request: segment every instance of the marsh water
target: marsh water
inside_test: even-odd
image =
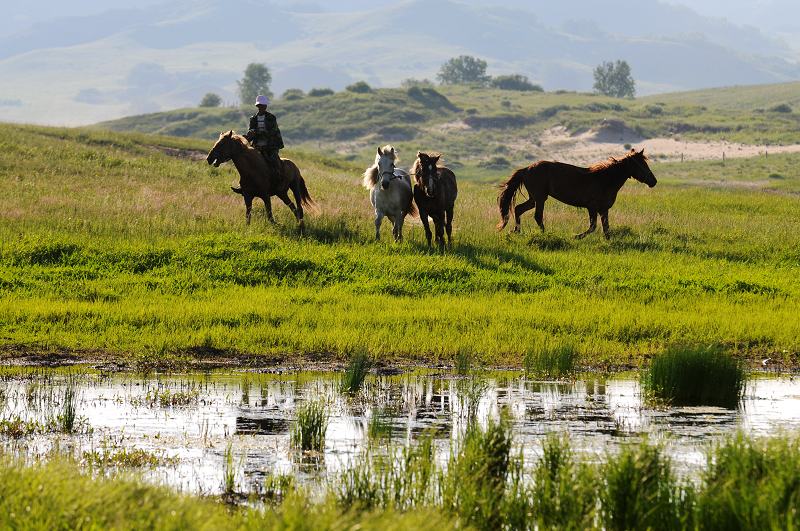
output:
[[[740,431],[761,436],[800,430],[800,380],[789,376],[755,376],[749,383],[739,410],[712,408],[653,408],[644,404],[636,374],[603,376],[581,375],[571,383],[530,381],[518,373],[488,373],[464,379],[446,372],[427,371],[391,376],[371,376],[356,397],[340,393],[340,373],[297,373],[217,372],[165,374],[106,373],[90,370],[7,369],[0,373],[0,420],[17,419],[42,423],[60,412],[68,384],[74,387],[78,433],[70,435],[45,430],[21,436],[0,435],[2,450],[33,460],[62,452],[88,462],[90,455],[140,449],[160,458],[161,463],[143,472],[148,479],[194,493],[213,494],[223,491],[223,456],[229,447],[234,457],[238,491],[257,491],[267,474],[288,473],[314,486],[332,479],[370,445],[376,449],[406,444],[427,433],[433,435],[439,458],[445,462],[452,440],[457,440],[470,417],[482,424],[505,408],[511,415],[515,440],[529,463],[537,458],[544,435],[553,432],[568,433],[576,452],[586,460],[599,460],[625,443],[642,439],[663,443],[680,471],[693,475],[703,468],[707,447],[724,436]],[[324,453],[304,456],[290,448],[290,431],[296,406],[309,398],[325,400],[330,414]],[[382,443],[369,435],[376,418],[380,419]]]

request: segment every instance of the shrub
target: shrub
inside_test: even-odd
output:
[[[301,99],[305,97],[305,93],[301,89],[294,88],[288,89],[282,94],[282,98],[286,100],[297,100]]]
[[[218,107],[221,105],[222,101],[221,97],[214,93],[208,93],[204,95],[199,104],[200,107]]]
[[[364,81],[359,81],[346,87],[347,91],[355,93],[370,93],[373,91],[369,84]]]
[[[786,103],[782,104],[776,105],[770,108],[769,109],[770,112],[779,113],[792,113],[793,111],[792,107]]]
[[[336,93],[330,88],[313,88],[308,92],[308,96],[313,97],[322,97],[332,95]]]
[[[497,76],[491,79],[490,86],[503,90],[508,90],[528,92],[543,92],[543,89],[540,85],[531,83],[527,76],[516,74],[508,75]]]

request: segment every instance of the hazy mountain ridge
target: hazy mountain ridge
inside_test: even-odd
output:
[[[371,9],[330,13],[313,6],[250,0],[232,0],[224,2],[178,2],[137,9],[114,10],[91,16],[62,18],[42,23],[0,42],[0,119],[65,124],[89,123],[131,114],[193,105],[206,91],[218,92],[227,102],[235,102],[235,83],[247,62],[266,62],[273,71],[273,88],[278,94],[287,88],[325,86],[338,89],[361,78],[376,86],[397,86],[404,77],[432,78],[443,61],[461,52],[481,56],[490,63],[490,74],[520,72],[549,89],[590,90],[592,67],[604,60],[624,58],[631,63],[641,94],[725,85],[777,82],[800,78],[800,68],[786,45],[755,30],[698,15],[687,8],[651,1],[635,4],[628,0],[613,0],[600,5],[573,0],[551,3],[504,2],[502,8],[489,2],[477,6],[448,0],[370,3]],[[39,107],[45,86],[54,108]]]

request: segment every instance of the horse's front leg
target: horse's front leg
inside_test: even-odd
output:
[[[405,217],[406,213],[402,210],[395,218],[394,228],[394,232],[395,242],[402,242],[402,231]]]
[[[603,231],[604,236],[606,240],[610,240],[610,231],[608,217],[608,209],[600,211],[600,214]]]
[[[383,212],[376,209],[375,214],[376,215],[374,223],[375,225],[375,240],[378,241],[380,240],[380,230],[382,222],[384,216]]]
[[[246,209],[246,224],[250,226],[251,218],[251,214],[253,199],[254,197],[251,195],[243,195],[243,197]]]
[[[590,208],[588,208],[589,214],[590,225],[588,229],[584,232],[576,235],[576,239],[582,239],[596,230],[597,218],[597,210]]]
[[[428,247],[431,247],[432,237],[432,233],[429,226],[428,213],[423,209],[419,207],[419,216],[424,228],[425,233]]]

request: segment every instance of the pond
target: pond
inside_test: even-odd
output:
[[[371,419],[379,416],[385,437],[395,446],[412,442],[425,434],[432,434],[440,461],[446,461],[451,441],[459,439],[470,417],[483,424],[506,408],[511,416],[515,442],[529,461],[536,459],[544,436],[550,432],[567,433],[577,453],[584,459],[598,461],[624,443],[643,439],[663,443],[680,471],[690,475],[702,469],[709,444],[739,430],[759,436],[800,430],[800,382],[788,375],[752,377],[739,410],[712,408],[653,408],[644,404],[636,374],[598,375],[582,374],[572,382],[546,382],[526,380],[519,372],[490,372],[463,379],[444,371],[419,371],[391,376],[369,376],[363,389],[354,398],[340,392],[340,373],[289,372],[281,374],[221,371],[175,374],[104,373],[90,368],[38,369],[0,368],[0,421],[6,421],[6,431],[0,431],[0,449],[30,460],[67,453],[89,464],[125,451],[142,450],[157,459],[144,472],[146,478],[190,493],[217,494],[223,490],[223,462],[227,449],[233,454],[239,491],[257,491],[266,474],[291,474],[313,487],[331,480],[370,444],[369,429]],[[296,406],[309,398],[325,400],[330,417],[324,452],[315,456],[302,455],[290,447],[290,432]],[[76,434],[63,434],[52,428],[56,417],[63,414],[64,394],[70,387],[75,392]],[[12,421],[30,427],[14,433],[7,428]]]

